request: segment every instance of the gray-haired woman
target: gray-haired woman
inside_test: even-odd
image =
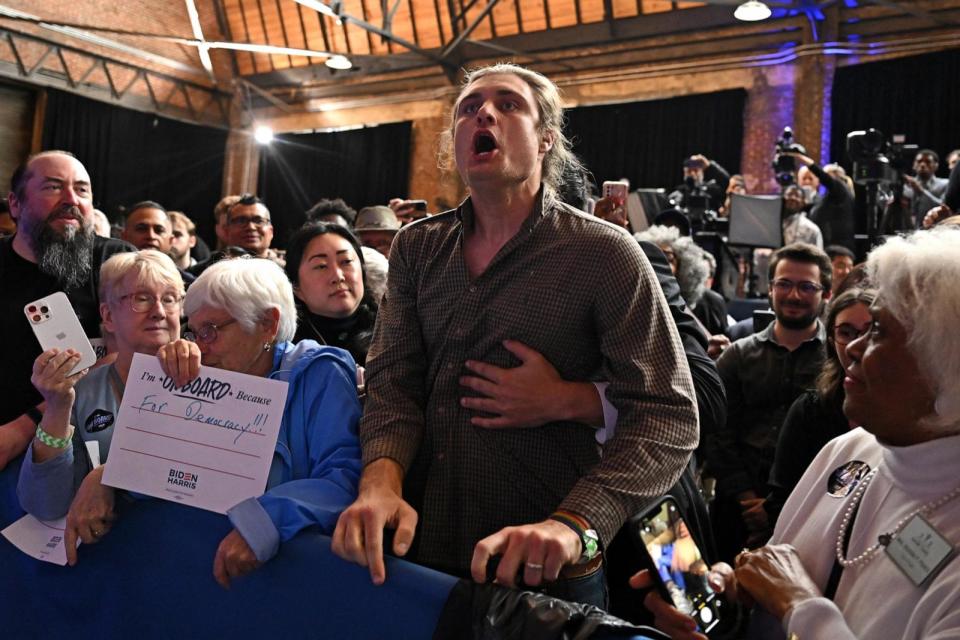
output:
[[[182,384],[199,375],[199,364],[288,382],[287,400],[264,495],[241,502],[226,512],[235,529],[222,540],[214,559],[214,578],[226,588],[231,580],[249,572],[278,553],[279,545],[305,528],[317,525],[323,532],[332,532],[340,512],[355,499],[360,469],[360,450],[356,427],[361,412],[356,390],[356,364],[348,352],[307,340],[292,344],[297,318],[292,286],[279,266],[265,259],[235,259],[222,261],[208,268],[191,286],[183,303],[194,341],[180,340],[163,347],[158,355],[166,373]]]
[[[47,409],[24,459],[18,485],[18,495],[23,509],[42,520],[53,520],[66,515],[65,543],[68,560],[72,566],[77,560],[77,539],[88,545],[97,542],[109,531],[114,519],[114,489],[100,484],[103,471],[90,457],[86,443],[96,443],[101,462],[107,460],[115,420],[134,353],[155,355],[162,346],[179,337],[184,283],[172,260],[166,255],[153,249],[115,255],[102,265],[100,279],[100,310],[103,328],[110,333],[117,350],[117,358],[112,364],[72,376],[68,375],[79,361],[79,353],[52,349],[41,354],[34,363],[32,381],[47,403]]]

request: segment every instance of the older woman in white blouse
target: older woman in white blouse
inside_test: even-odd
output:
[[[749,637],[847,640],[854,638],[905,640],[960,638],[960,525],[960,284],[960,229],[940,228],[891,239],[868,256],[869,278],[880,294],[871,309],[872,329],[846,348],[852,362],[846,371],[844,413],[861,426],[825,445],[788,500],[769,546],[737,556],[736,569],[718,564],[713,575],[715,586],[755,606]],[[657,625],[676,638],[701,637],[692,621],[650,593],[644,601],[657,617]],[[632,582],[639,587],[647,577],[638,575]]]

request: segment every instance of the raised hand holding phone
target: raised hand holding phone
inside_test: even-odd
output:
[[[43,350],[57,349],[61,351],[73,350],[81,357],[70,370],[69,375],[74,375],[94,365],[98,358],[67,296],[61,291],[24,305],[24,312]]]

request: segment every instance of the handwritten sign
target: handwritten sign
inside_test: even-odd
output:
[[[135,354],[119,411],[103,476],[104,484],[221,513],[250,497],[260,496],[264,492],[286,400],[287,383],[203,366],[199,377],[182,387],[177,387],[163,372],[156,358]]]

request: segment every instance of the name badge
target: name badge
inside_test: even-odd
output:
[[[915,515],[904,528],[886,547],[885,551],[887,555],[906,576],[917,586],[923,585],[933,578],[952,557],[955,548],[941,534],[920,515]]]

